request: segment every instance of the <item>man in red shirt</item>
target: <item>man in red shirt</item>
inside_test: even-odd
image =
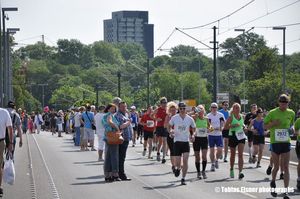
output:
[[[163,146],[162,150],[163,154],[162,162],[163,164],[167,161],[165,159],[167,148],[167,141],[168,131],[165,129],[164,124],[165,119],[167,114],[166,111],[167,99],[166,97],[162,97],[160,100],[160,106],[154,111],[153,116],[157,123],[156,126],[156,135],[158,140],[157,155],[157,161],[160,161],[160,154],[161,146]]]

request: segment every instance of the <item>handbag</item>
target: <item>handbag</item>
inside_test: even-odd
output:
[[[3,178],[4,182],[10,185],[13,185],[15,181],[15,169],[12,157],[12,155],[7,154],[7,158],[5,158],[5,161],[3,171]]]
[[[117,145],[122,144],[124,140],[122,136],[120,131],[113,132],[111,131],[109,132],[107,132],[106,135],[107,139],[107,143],[113,145]]]
[[[88,115],[87,111],[86,110],[86,114],[88,118],[91,123],[92,129],[95,130],[96,130],[96,126],[93,124]]]

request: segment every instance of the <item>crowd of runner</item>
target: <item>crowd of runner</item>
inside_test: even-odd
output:
[[[195,167],[197,171],[197,178],[202,179],[210,178],[206,174],[208,162],[210,165],[210,172],[216,172],[220,167],[219,161],[229,162],[230,168],[228,172],[230,178],[235,178],[234,162],[237,158],[238,168],[237,178],[241,180],[246,176],[243,171],[244,165],[244,148],[247,140],[248,146],[249,164],[255,164],[255,168],[260,168],[266,136],[270,137],[270,148],[271,154],[270,163],[266,171],[266,175],[273,175],[269,186],[275,189],[278,170],[280,170],[279,178],[284,180],[284,187],[289,188],[289,164],[291,149],[291,136],[297,135],[296,150],[298,161],[298,172],[297,187],[300,191],[300,111],[296,113],[287,107],[290,101],[288,96],[284,94],[278,98],[278,107],[267,112],[255,104],[251,104],[251,112],[242,115],[240,104],[234,102],[230,108],[227,100],[219,104],[211,103],[207,111],[204,105],[199,105],[195,107],[189,107],[183,102],[178,103],[170,102],[164,96],[160,100],[158,106],[150,106],[139,111],[133,106],[127,108],[127,103],[116,97],[110,105],[96,107],[91,104],[66,111],[57,111],[45,109],[43,113],[35,112],[28,114],[22,109],[15,110],[14,102],[10,102],[8,110],[13,128],[17,130],[20,141],[19,145],[22,146],[22,133],[39,133],[43,130],[50,131],[54,137],[57,132],[58,137],[62,137],[62,133],[74,133],[74,145],[80,147],[80,151],[98,151],[98,161],[104,161],[104,173],[106,182],[122,181],[129,181],[125,171],[124,164],[128,147],[130,142],[134,148],[138,142],[143,146],[142,156],[166,164],[166,156],[170,156],[171,169],[175,177],[181,176],[181,184],[186,185],[185,179],[188,169],[188,161],[190,153],[190,142],[194,151]],[[108,144],[107,132],[122,132],[123,144]],[[98,140],[98,148],[94,147],[96,133]],[[270,194],[274,197],[278,196],[274,189]],[[289,198],[288,191],[284,195],[285,199]],[[14,136],[13,145],[15,146],[17,140]],[[0,109],[1,114],[6,109]],[[230,150],[230,157],[227,156]]]

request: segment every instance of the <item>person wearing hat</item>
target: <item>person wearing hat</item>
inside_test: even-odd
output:
[[[182,169],[182,174],[181,185],[186,185],[185,178],[188,168],[188,161],[190,149],[189,141],[194,141],[195,139],[194,132],[195,134],[196,125],[193,118],[190,116],[186,114],[186,105],[183,101],[178,104],[179,109],[179,113],[173,116],[169,122],[169,127],[171,136],[174,137],[174,147],[175,165],[175,169],[174,174],[177,178],[180,174],[181,167]],[[192,134],[190,133],[190,129],[191,127]],[[181,158],[182,160],[182,165],[181,162]]]
[[[260,161],[261,161],[265,143],[265,134],[263,120],[263,110],[260,108],[258,108],[256,114],[256,118],[252,120],[251,121],[248,127],[248,130],[251,130],[253,133],[253,144],[254,148],[253,153],[253,162],[256,162],[256,156],[258,153],[257,163],[256,168],[260,168]]]
[[[265,128],[270,130],[270,136],[271,154],[274,166],[272,173],[272,179],[270,183],[271,188],[276,188],[276,184],[275,182],[278,170],[279,170],[279,157],[281,156],[283,166],[284,178],[284,187],[288,190],[283,194],[285,199],[289,198],[288,195],[289,180],[290,176],[289,171],[290,151],[291,149],[289,130],[294,122],[295,116],[295,112],[287,107],[290,101],[289,97],[285,94],[281,94],[278,100],[279,106],[269,112],[269,114],[265,117],[264,122]],[[271,193],[272,196],[275,197],[278,195],[274,189]]]
[[[133,142],[132,147],[134,147],[136,143],[137,134],[137,130],[139,121],[139,116],[137,112],[136,113],[136,108],[135,106],[131,106],[130,109],[130,115],[129,113],[131,120],[131,125],[133,129],[132,142]],[[142,139],[141,141],[142,137],[140,140],[141,145],[142,143]]]
[[[297,136],[296,148],[295,149],[298,161],[297,172],[298,177],[297,180],[297,189],[300,190],[300,108],[297,113],[297,119],[294,125],[295,131],[295,132]]]

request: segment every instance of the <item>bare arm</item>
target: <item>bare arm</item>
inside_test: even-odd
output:
[[[110,114],[107,118],[107,123],[112,127],[118,130],[119,130],[119,127],[113,123],[112,118],[112,117]]]

